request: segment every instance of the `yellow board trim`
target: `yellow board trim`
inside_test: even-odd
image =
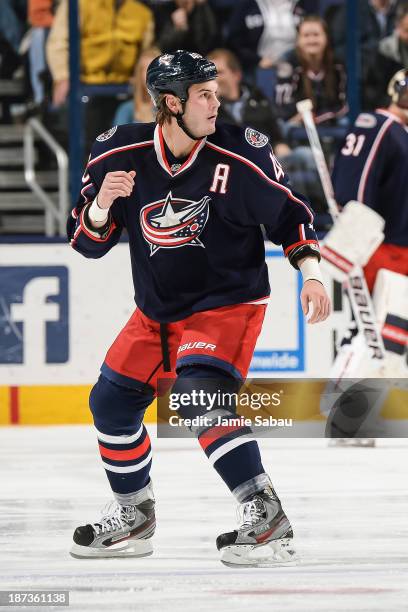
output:
[[[0,387],[0,425],[10,425],[10,418],[9,395],[9,387]]]
[[[17,424],[25,425],[92,424],[92,416],[89,408],[88,401],[91,385],[43,386],[30,386],[18,387],[18,419]],[[319,412],[318,399],[320,390],[316,387],[313,394],[309,396],[313,401],[304,402],[303,387],[305,381],[299,383],[299,389],[284,402],[281,408],[276,408],[273,414],[274,418],[292,418],[297,421],[318,420],[324,419]],[[381,413],[384,418],[392,420],[408,419],[408,392],[400,389],[393,389],[389,394],[385,402]],[[6,386],[0,386],[0,425],[11,425],[10,387]],[[156,399],[146,411],[144,422],[149,423],[156,423],[157,419]],[[246,410],[244,416],[252,416]],[[265,416],[260,410],[258,414]]]

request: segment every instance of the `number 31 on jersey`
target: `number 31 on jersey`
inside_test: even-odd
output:
[[[351,155],[357,157],[361,151],[365,140],[366,136],[361,134],[357,136],[353,133],[349,133],[346,138],[346,142],[344,146],[341,150],[341,153],[345,156],[349,156]]]

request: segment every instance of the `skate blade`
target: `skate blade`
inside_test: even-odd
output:
[[[74,543],[70,551],[70,555],[75,558],[81,559],[100,558],[114,558],[137,557],[145,557],[153,554],[152,538],[146,539],[128,540],[109,547],[99,548],[94,548],[87,546],[78,545]]]
[[[282,539],[271,541],[265,544],[259,545],[234,545],[224,547],[221,551],[221,562],[228,567],[271,567],[279,565],[294,564],[298,563],[299,559],[293,546],[292,538],[282,538]]]

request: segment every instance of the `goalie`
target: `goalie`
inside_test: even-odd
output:
[[[373,377],[404,378],[407,373],[408,303],[408,185],[408,69],[397,72],[391,80],[388,87],[390,102],[388,108],[379,108],[373,113],[361,113],[347,135],[336,158],[333,173],[333,183],[336,201],[340,206],[344,206],[351,200],[357,200],[379,214],[384,220],[384,240],[380,246],[374,247],[375,237],[381,234],[381,228],[359,223],[360,208],[354,202],[345,207],[345,212],[340,215],[339,222],[328,236],[328,243],[334,239],[333,246],[337,244],[342,225],[348,225],[349,233],[354,233],[354,245],[349,247],[350,252],[343,249],[344,261],[332,263],[343,265],[345,269],[350,259],[354,264],[353,253],[362,243],[367,244],[367,251],[374,251],[364,266],[364,272],[368,287],[372,295],[375,312],[384,345],[386,358],[381,374],[373,368],[373,361],[364,358],[363,338],[357,334],[357,326],[353,323],[343,340],[331,373],[331,379],[345,376],[350,378]],[[377,402],[375,412],[379,411],[387,393],[383,394],[382,400]],[[341,272],[337,268],[337,279],[341,280]],[[347,216],[351,221],[351,225],[346,223]],[[345,242],[352,243],[349,236]],[[333,265],[332,273],[336,276]]]

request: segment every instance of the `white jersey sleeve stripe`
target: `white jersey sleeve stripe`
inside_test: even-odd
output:
[[[394,121],[390,117],[383,125],[379,131],[374,141],[369,154],[365,163],[358,188],[357,199],[360,202],[365,203],[364,194],[368,177],[372,164],[382,140],[385,134]]]

